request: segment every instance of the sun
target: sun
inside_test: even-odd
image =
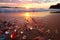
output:
[[[32,4],[22,4],[22,8],[23,7],[27,9],[29,9],[33,7]]]
[[[26,9],[32,8],[29,6],[25,6]]]

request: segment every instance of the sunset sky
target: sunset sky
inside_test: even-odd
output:
[[[0,0],[0,6],[6,6],[4,5],[9,6],[16,6],[21,7],[25,7],[38,8],[49,8],[49,6],[60,2],[60,0]]]

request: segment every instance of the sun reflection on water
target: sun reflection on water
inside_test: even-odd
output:
[[[40,17],[45,17],[51,14],[47,12],[24,12],[23,15],[26,20],[30,20],[31,22],[31,18]]]
[[[26,12],[24,15],[26,20],[30,20],[31,14],[32,13]]]
[[[26,18],[33,17],[44,17],[50,15],[50,13],[46,12],[25,12],[24,15]]]

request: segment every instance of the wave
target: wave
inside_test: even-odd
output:
[[[27,9],[29,10],[25,9],[15,8],[0,8],[0,13],[3,13],[7,12],[5,13],[14,12],[41,12],[50,11],[47,9],[43,9],[39,8],[41,9],[35,8],[37,9],[33,8],[35,9]]]

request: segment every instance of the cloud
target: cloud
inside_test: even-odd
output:
[[[0,2],[33,2],[37,3],[46,2],[60,2],[60,0],[0,0]]]

